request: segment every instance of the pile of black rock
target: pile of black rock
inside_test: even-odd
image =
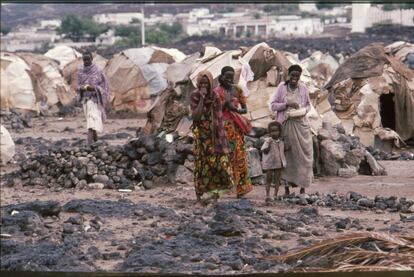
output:
[[[10,112],[2,112],[1,115],[1,123],[5,128],[9,130],[13,130],[18,133],[24,130],[24,128],[31,128],[32,126],[31,121],[29,116],[25,116],[20,114],[14,110],[10,110]]]
[[[370,152],[373,157],[377,160],[414,160],[414,153],[413,153],[409,151],[404,151],[399,153],[395,152],[387,152],[380,149],[369,146],[365,149],[369,152]]]
[[[29,155],[26,159],[21,161],[19,170],[5,176],[6,183],[10,186],[20,182],[25,186],[38,185],[48,187],[59,187],[70,188],[75,187],[80,189],[88,187],[93,188],[133,189],[137,186],[142,186],[146,189],[152,188],[154,178],[167,178],[164,182],[191,183],[193,176],[192,170],[194,157],[192,155],[192,138],[182,139],[175,137],[175,141],[168,143],[164,137],[158,137],[154,135],[140,135],[123,145],[112,146],[103,141],[95,144],[90,147],[86,146],[83,141],[79,140],[73,143],[66,140],[59,141],[51,144],[46,140],[35,139],[40,151]],[[17,143],[29,143],[29,137],[17,141]]]
[[[408,200],[403,197],[399,198],[395,196],[385,197],[377,196],[373,199],[362,195],[359,193],[350,191],[345,195],[334,193],[326,194],[322,194],[318,192],[313,194],[302,194],[298,195],[292,194],[283,198],[283,201],[287,203],[302,205],[311,205],[323,207],[328,207],[345,210],[361,210],[386,211],[391,212],[414,213],[414,200]]]

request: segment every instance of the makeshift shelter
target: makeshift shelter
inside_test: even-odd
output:
[[[330,100],[338,116],[341,120],[347,132],[359,136],[364,145],[374,145],[376,128],[389,128],[396,131],[404,141],[414,137],[414,72],[408,69],[406,65],[390,55],[386,54],[383,44],[375,43],[363,48],[353,55],[340,66],[325,87],[330,91]]]
[[[1,55],[1,109],[7,111],[11,108],[15,108],[30,111],[38,111],[37,100],[31,78],[29,74],[30,68],[25,61],[14,54],[2,52]]]
[[[65,106],[72,104],[75,98],[76,94],[71,92],[67,83],[60,72],[58,63],[54,60],[42,55],[24,52],[17,55],[24,60],[30,66],[30,74],[34,87],[36,98],[43,105],[39,105],[45,110],[49,109],[49,108],[58,104]]]
[[[76,93],[77,80],[78,70],[83,67],[83,61],[81,57],[79,57],[66,64],[64,67],[62,71],[63,76],[66,81],[69,85],[70,86],[70,90],[74,93]],[[93,63],[96,64],[99,69],[104,70],[105,67],[108,61],[107,59],[102,56],[97,54],[93,54]]]
[[[410,69],[414,70],[414,44],[402,41],[398,41],[398,42],[393,43],[385,47],[385,52],[388,54],[392,55],[398,60],[406,64]]]
[[[310,73],[313,80],[316,81],[317,86],[321,87],[327,83],[334,73],[339,66],[339,63],[332,56],[327,53],[323,53],[319,51],[315,51],[311,56],[302,60],[301,63]]]
[[[0,164],[5,164],[11,160],[15,154],[15,145],[10,134],[6,128],[1,125],[0,126]]]
[[[175,49],[166,49],[155,47],[146,47],[144,48],[137,48],[129,49],[115,55],[107,64],[104,71],[108,79],[110,89],[112,96],[112,106],[114,110],[129,110],[138,113],[145,113],[149,111],[153,103],[151,96],[155,96],[167,88],[166,70],[170,64],[181,61],[185,58],[184,54]]]
[[[59,45],[51,49],[44,54],[47,57],[55,60],[58,61],[60,69],[62,69],[69,63],[77,58],[78,58],[82,56],[79,52],[72,48],[68,46],[64,45]]]
[[[204,70],[210,71],[215,79],[215,84],[217,84],[217,78],[220,74],[221,70],[224,66],[232,66],[235,70],[235,81],[240,87],[244,88],[245,95],[248,95],[247,104],[249,112],[246,116],[252,121],[253,126],[266,128],[268,123],[272,120],[272,113],[269,108],[269,100],[271,96],[280,82],[285,80],[287,76],[287,70],[290,65],[294,63],[301,63],[294,57],[289,57],[283,52],[271,48],[265,43],[261,43],[248,49],[233,50],[222,52],[216,48],[206,47],[203,57],[198,59],[192,58],[177,64],[173,64],[167,72],[172,71],[169,75],[172,76],[180,75],[174,72],[186,69],[185,74],[189,71],[188,75],[182,74],[180,78],[174,79],[175,84],[179,79],[182,83],[187,77],[191,82],[186,86],[177,88],[176,86],[175,90],[180,90],[184,96],[183,99],[188,106],[189,95],[196,85],[196,80],[198,73]],[[339,123],[339,120],[332,111],[327,99],[327,93],[324,93],[314,85],[309,72],[304,68],[301,80],[307,84],[310,90],[313,104],[321,107],[319,112],[312,107],[312,110],[308,115],[315,133],[322,127],[322,120],[326,120],[334,124]],[[152,132],[161,127],[165,111],[165,106],[169,98],[165,91],[156,101],[153,108],[149,113],[149,119],[146,128],[146,132]],[[188,134],[191,123],[185,115],[176,130],[182,134]],[[323,115],[328,115],[324,119]]]

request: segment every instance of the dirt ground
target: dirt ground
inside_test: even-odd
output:
[[[83,190],[69,189],[53,190],[40,187],[5,187],[3,181],[0,189],[1,197],[1,206],[37,200],[54,200],[64,204],[73,199],[117,200],[124,199],[129,200],[136,204],[143,203],[162,206],[173,209],[178,213],[193,212],[210,208],[196,205],[193,186],[175,185],[159,185],[152,189],[146,190],[141,189],[130,192],[121,192],[113,190]],[[388,176],[358,176],[347,179],[336,177],[329,177],[317,178],[306,193],[331,193],[346,194],[350,191],[354,191],[366,196],[373,198],[377,195],[386,197],[390,196],[405,197],[409,200],[414,200],[414,161],[381,161],[388,172]],[[117,217],[103,218],[101,230],[110,231],[110,238],[96,236],[80,247],[85,250],[92,245],[96,246],[102,253],[117,251],[121,252],[121,257],[125,257],[134,245],[130,243],[141,234],[151,232],[154,225],[173,226],[174,222],[162,221],[150,218],[143,220],[137,221],[127,217]],[[359,219],[362,229],[389,232],[389,226],[396,224],[400,226],[402,234],[414,234],[414,222],[401,222],[399,213],[350,210],[344,210],[336,208],[318,207],[319,215],[323,218],[333,221],[343,218]],[[21,134],[9,130],[14,140],[23,137],[40,137],[52,140],[86,138],[85,123],[84,117],[80,116],[75,118],[56,118],[32,119],[33,128],[26,128]],[[254,190],[246,197],[252,202],[255,209],[274,215],[296,214],[302,206],[276,202],[266,206],[264,200],[265,190],[263,186],[256,186]],[[109,119],[105,125],[104,135],[114,133],[124,132],[134,136],[135,129],[143,125],[143,120],[129,119]],[[281,240],[265,237],[266,241],[270,244],[289,251],[300,246],[301,236],[295,233],[289,239]],[[314,229],[323,229],[324,236],[310,236],[315,241],[330,237],[334,237],[347,232],[352,232],[356,230],[337,230],[318,225],[322,222],[309,225]],[[120,263],[120,259],[97,259],[94,265],[101,270],[114,271]],[[73,214],[68,212],[61,212],[59,218],[51,219],[49,223],[57,229],[61,228],[62,223]],[[14,163],[1,167],[1,175],[18,168],[18,164]],[[229,202],[237,200],[233,195],[225,195],[219,202]],[[111,144],[121,144],[126,142],[128,138],[107,141]],[[17,145],[16,152],[26,151],[23,146]],[[92,215],[83,215],[87,221]],[[30,240],[34,238],[24,237],[23,240]],[[53,240],[53,234],[48,239]],[[120,248],[119,244],[126,245]]]

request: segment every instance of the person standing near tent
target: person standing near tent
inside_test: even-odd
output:
[[[288,70],[289,77],[287,81],[280,84],[272,96],[270,104],[272,111],[276,112],[276,120],[283,124],[283,133],[284,141],[289,145],[291,150],[285,153],[286,157],[287,166],[283,172],[281,178],[285,185],[285,194],[290,195],[289,185],[300,187],[300,193],[305,193],[305,188],[310,186],[313,180],[313,144],[310,126],[305,116],[310,109],[310,100],[308,90],[303,83],[299,82],[302,71],[300,65],[291,65]]]
[[[232,170],[229,158],[230,148],[228,141],[226,137],[223,119],[223,104],[218,96],[212,90],[213,78],[211,73],[207,71],[199,72],[197,80],[197,89],[191,93],[191,108],[193,121],[192,130],[194,137],[194,146],[195,164],[194,177],[197,200],[201,203],[201,196],[205,193],[210,193],[210,197],[204,200],[214,199],[216,202],[220,194],[233,186],[232,174]]]
[[[86,117],[88,134],[87,141],[89,145],[97,141],[97,132],[103,132],[103,123],[106,119],[105,106],[109,99],[109,91],[107,79],[101,70],[96,65],[92,63],[93,57],[91,52],[85,52],[82,56],[84,66],[78,70],[78,85],[77,83],[78,99],[83,105],[84,112]]]
[[[228,65],[222,68],[219,78],[219,85],[214,90],[220,97],[224,104],[223,109],[223,116],[225,124],[226,134],[230,144],[231,149],[230,160],[232,166],[237,196],[239,198],[252,191],[253,187],[249,176],[247,158],[245,149],[244,136],[251,131],[252,127],[249,121],[240,114],[247,114],[246,98],[240,88],[234,84],[234,69]]]

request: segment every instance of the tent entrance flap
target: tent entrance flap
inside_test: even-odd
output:
[[[395,130],[396,126],[395,119],[395,109],[394,94],[390,93],[386,94],[382,94],[380,97],[380,113],[382,126],[385,128],[389,128],[393,130]]]

